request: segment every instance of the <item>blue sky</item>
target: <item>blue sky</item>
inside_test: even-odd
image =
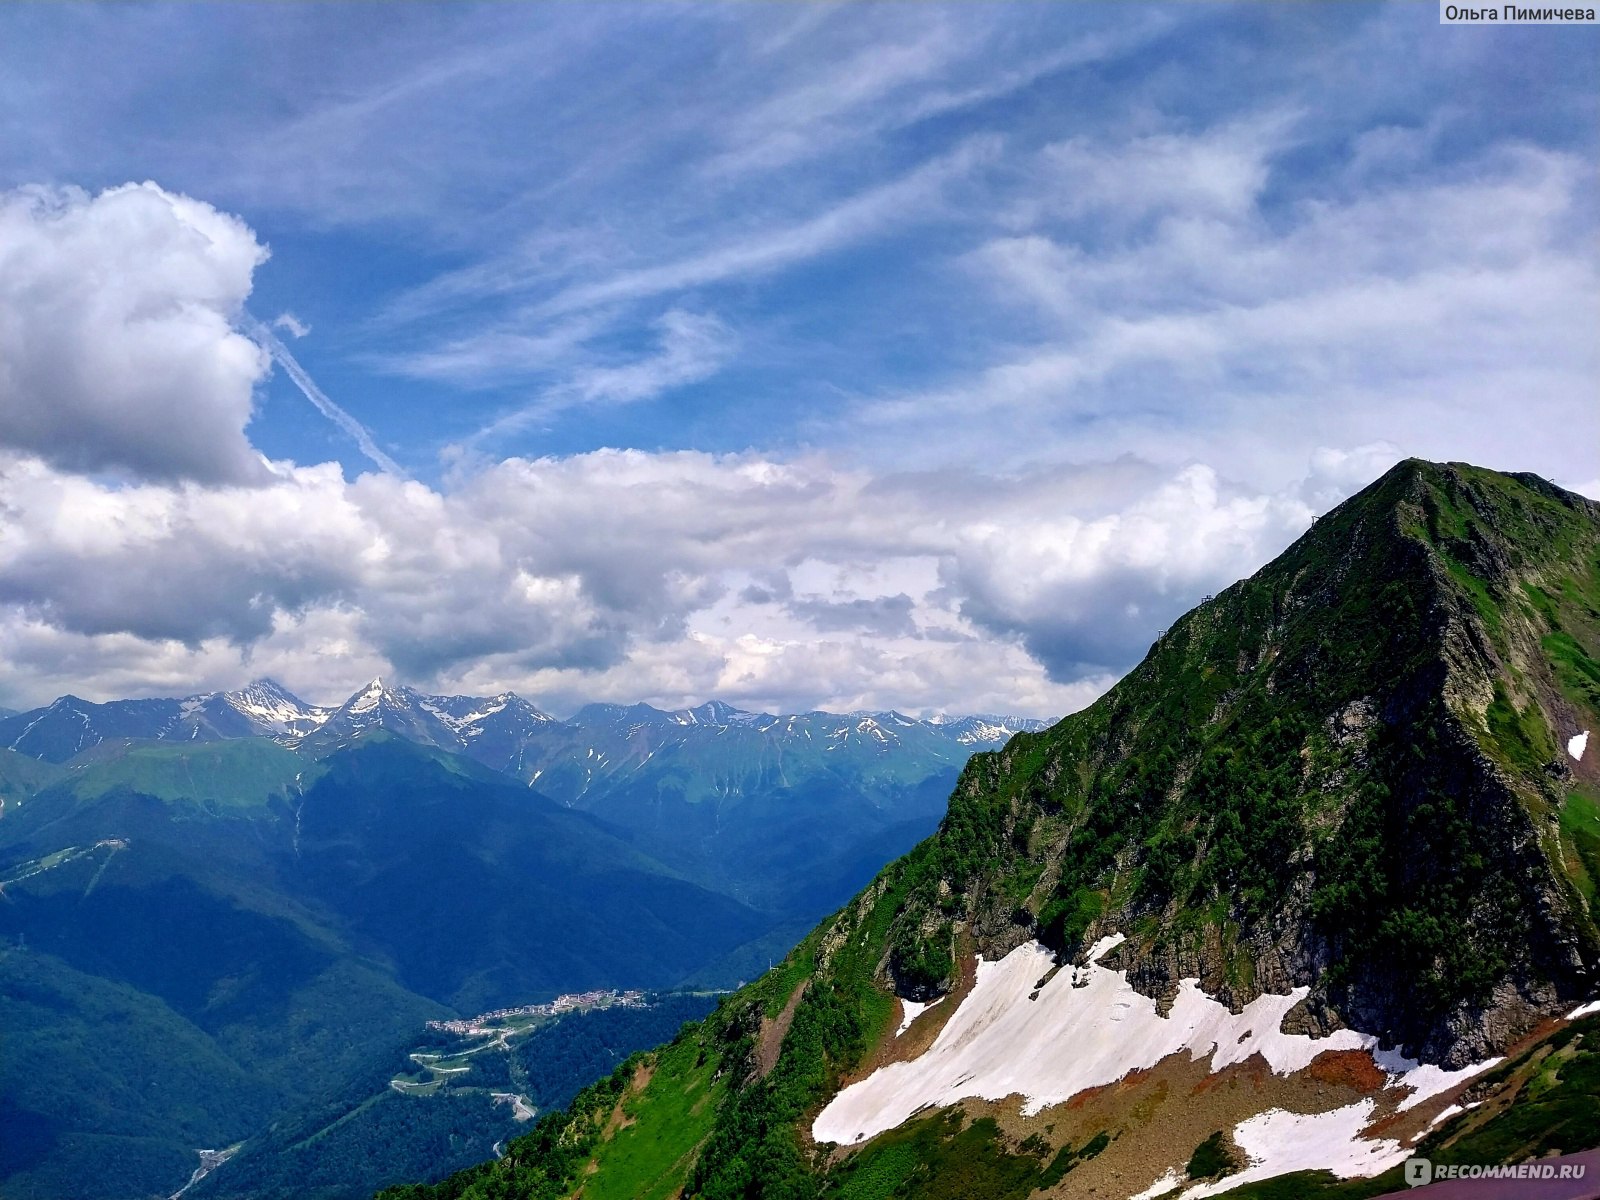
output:
[[[232,683],[266,669],[322,700],[383,669],[438,687],[516,687],[557,707],[587,698],[728,699],[773,707],[873,704],[1060,712],[1101,690],[1178,610],[1272,556],[1319,512],[1406,453],[1536,471],[1591,494],[1600,487],[1595,180],[1600,39],[1592,27],[1443,28],[1429,5],[1128,4],[38,6],[0,9],[0,188],[9,190],[9,307],[71,318],[11,331],[4,499],[27,518],[0,540],[0,644],[16,667],[3,702]],[[64,534],[79,519],[135,531],[121,539]],[[294,382],[285,353],[326,398],[319,411]]]

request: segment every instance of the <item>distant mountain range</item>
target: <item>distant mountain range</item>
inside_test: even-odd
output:
[[[916,720],[896,713],[760,715],[715,702],[672,713],[646,706],[591,705],[562,722],[518,696],[444,697],[375,679],[335,708],[310,705],[268,679],[241,689],[179,698],[90,702],[71,696],[0,721],[0,1022],[9,1042],[0,1069],[0,1191],[8,1197],[119,1197],[176,1191],[193,1167],[193,1148],[225,1146],[300,1112],[390,1057],[424,1020],[600,987],[720,986],[755,976],[887,861],[933,830],[966,759],[1037,723],[998,718]],[[341,1195],[367,1195],[394,1162],[340,1163]],[[376,1148],[385,1144],[365,1114],[342,1127]]]
[[[750,712],[716,701],[673,712],[642,704],[589,704],[562,721],[512,692],[486,697],[432,695],[378,678],[333,708],[309,704],[268,678],[239,689],[179,698],[91,702],[69,695],[41,708],[0,720],[0,748],[74,770],[121,747],[151,742],[197,744],[245,738],[265,738],[310,760],[321,759],[376,729],[469,759],[523,782],[557,803],[598,815],[629,834],[641,849],[699,882],[786,918],[812,920],[839,902],[887,860],[932,830],[957,775],[972,753],[1001,747],[1015,733],[1044,729],[1042,720],[990,715],[916,719],[897,712],[773,714]]]
[[[0,708],[0,746],[49,762],[65,763],[102,742],[119,739],[199,742],[265,736],[288,746],[316,751],[337,746],[363,731],[379,727],[421,744],[466,754],[496,769],[523,776],[541,769],[525,767],[529,746],[558,744],[576,729],[631,733],[643,729],[737,729],[768,735],[771,740],[815,741],[843,746],[862,740],[883,751],[921,739],[976,750],[1003,745],[1014,733],[1046,728],[1041,720],[996,715],[936,716],[921,720],[893,711],[838,714],[816,711],[782,716],[743,710],[714,699],[695,708],[667,711],[647,705],[588,704],[564,722],[510,691],[491,697],[431,695],[379,677],[332,708],[310,704],[267,677],[239,689],[174,698],[149,698],[91,702],[66,694],[49,705],[21,713]]]

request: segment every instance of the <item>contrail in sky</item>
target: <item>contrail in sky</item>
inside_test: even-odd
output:
[[[385,472],[404,478],[408,475],[397,463],[379,448],[368,430],[345,410],[328,397],[298,362],[284,344],[270,328],[247,311],[241,314],[241,321],[247,333],[263,347],[282,368],[303,394],[321,413],[353,439],[362,453]]]

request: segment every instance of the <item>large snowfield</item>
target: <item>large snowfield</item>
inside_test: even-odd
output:
[[[968,1097],[995,1100],[1020,1094],[1025,1115],[1064,1102],[1086,1089],[1109,1084],[1183,1050],[1216,1072],[1259,1053],[1277,1074],[1300,1071],[1326,1050],[1369,1050],[1389,1076],[1389,1085],[1411,1089],[1399,1106],[1407,1109],[1494,1065],[1497,1059],[1452,1072],[1379,1049],[1375,1036],[1343,1029],[1321,1038],[1281,1032],[1282,1019],[1309,991],[1302,987],[1286,995],[1262,995],[1237,1014],[1203,992],[1196,979],[1183,980],[1168,1016],[1158,1015],[1156,1002],[1134,990],[1123,972],[1103,967],[1098,960],[1124,939],[1115,934],[1092,947],[1087,967],[1065,967],[1040,988],[1038,983],[1056,964],[1052,953],[1038,942],[1024,944],[997,962],[978,961],[975,985],[925,1053],[910,1061],[890,1064],[843,1090],[816,1117],[812,1133],[818,1141],[853,1145],[901,1124],[921,1108],[948,1106]],[[1325,1114],[1307,1115],[1271,1110],[1238,1124],[1233,1136],[1250,1158],[1249,1168],[1224,1182],[1229,1186],[1293,1170],[1328,1169],[1342,1177],[1373,1175],[1402,1160],[1406,1153],[1394,1140],[1360,1138],[1375,1109],[1370,1099]],[[1185,1195],[1214,1194],[1199,1188]]]

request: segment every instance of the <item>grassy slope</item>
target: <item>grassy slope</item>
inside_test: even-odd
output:
[[[0,818],[9,809],[14,811],[16,802],[25,799],[60,779],[65,773],[61,767],[29,757],[6,747],[0,750]]]
[[[1073,950],[1100,925],[1133,933],[1122,963],[1155,991],[1196,965],[1210,991],[1242,999],[1297,972],[1319,981],[1320,1002],[1358,1013],[1362,1026],[1439,1052],[1444,1014],[1471,1012],[1499,979],[1548,1005],[1589,986],[1598,938],[1576,868],[1533,820],[1559,808],[1571,774],[1554,756],[1553,726],[1600,722],[1589,680],[1600,655],[1594,581],[1600,574],[1600,517],[1595,506],[1527,478],[1408,462],[1327,517],[1276,562],[1182,618],[1118,687],[1084,712],[969,764],[938,835],[886,869],[865,893],[799,947],[786,963],[681,1036],[735,1081],[688,1179],[688,1195],[810,1196],[848,1184],[836,1168],[830,1184],[803,1137],[806,1118],[885,1034],[894,1008],[884,972],[917,989],[954,960],[957,938],[997,953],[1033,935]],[[491,1165],[410,1196],[565,1196],[595,1155],[600,1117],[633,1080],[633,1065],[531,1135],[516,1166]],[[758,1079],[751,1054],[756,1033],[802,978],[810,981],[773,1071]],[[675,1160],[697,1144],[683,1132],[659,1149]],[[1568,805],[1567,825],[1585,828],[1585,809]],[[1531,587],[1562,604],[1522,604]],[[672,1105],[667,1076],[649,1087]],[[1287,916],[1295,938],[1286,943],[1274,932]],[[1032,1157],[1024,1146],[994,1152]]]
[[[693,1151],[710,1134],[727,1085],[715,1077],[709,1059],[700,1055],[701,1047],[690,1039],[669,1046],[649,1061],[651,1087],[640,1086],[641,1076],[637,1074],[614,1111],[615,1127],[608,1129],[596,1149],[592,1163],[594,1174],[582,1178],[583,1195],[590,1200],[666,1200],[678,1194],[693,1164]]]
[[[224,741],[193,743],[103,743],[72,780],[71,789],[81,799],[92,800],[122,789],[172,802],[187,802],[217,808],[246,808],[264,805],[273,798],[286,799],[315,777],[316,771],[301,756],[266,738],[243,738]]]

